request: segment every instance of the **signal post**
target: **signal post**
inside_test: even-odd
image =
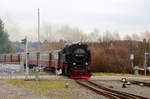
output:
[[[27,37],[24,38],[26,39],[21,40],[21,43],[25,45],[25,50],[26,62],[26,69],[25,76],[25,80],[28,80],[29,73],[28,60],[28,46]]]

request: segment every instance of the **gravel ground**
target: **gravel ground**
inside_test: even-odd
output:
[[[111,75],[113,76],[93,76],[88,80],[121,80],[123,78],[127,78],[129,80],[145,80],[150,81],[150,76],[133,76],[135,75],[131,76],[115,76]]]
[[[106,87],[112,88],[112,89],[124,92],[133,93],[134,94],[143,96],[148,97],[150,98],[150,88],[149,87],[141,86],[136,85],[132,84],[128,86],[126,87],[128,88],[122,88],[122,82],[120,81],[114,81],[108,80],[110,81],[103,80],[105,81],[102,80],[100,81],[95,81],[96,83],[104,85]]]
[[[51,96],[49,98],[51,97],[53,99],[109,99],[105,97],[94,93],[94,92],[88,90],[77,84],[72,80],[67,82],[69,82],[69,88],[57,90],[52,90],[48,92],[49,95],[47,96]]]
[[[2,81],[4,80],[0,81],[0,99],[109,99],[105,97],[97,94],[93,92],[88,90],[77,84],[76,84],[74,80],[68,80],[67,82],[69,83],[69,87],[67,88],[63,87],[65,88],[55,89],[50,89],[43,93],[35,92],[25,87],[20,87],[13,84],[8,81]]]
[[[23,88],[20,88],[13,85],[9,83],[4,82],[6,83],[2,82],[0,84],[1,88],[0,86],[0,99],[49,99],[45,96],[43,96],[32,92],[27,89]]]

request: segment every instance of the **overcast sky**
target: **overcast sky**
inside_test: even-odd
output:
[[[10,39],[13,40],[19,40],[26,35],[30,35],[30,38],[34,38],[36,32],[37,24],[37,8],[40,8],[41,16],[41,25],[47,24],[56,25],[68,25],[73,27],[77,27],[81,29],[85,32],[89,32],[93,30],[94,28],[98,28],[101,32],[106,30],[113,31],[117,31],[121,33],[140,33],[146,30],[149,30],[150,24],[150,15],[149,11],[150,7],[150,0],[0,0],[0,16],[3,21],[4,21],[5,25],[6,28],[10,35]]]

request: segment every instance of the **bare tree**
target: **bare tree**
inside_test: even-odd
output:
[[[118,32],[114,32],[113,35],[113,39],[116,40],[120,40],[121,38],[120,39],[120,34]]]
[[[52,32],[52,28],[51,25],[44,25],[43,27],[43,31],[45,35],[44,34],[44,39],[48,41],[48,42],[51,41],[52,34],[51,30]]]
[[[149,40],[150,38],[150,32],[149,31],[145,31],[145,32],[141,34],[142,39],[146,38],[144,39]]]
[[[98,35],[98,40],[99,42],[103,42],[103,38],[101,34]]]
[[[138,41],[140,40],[140,38],[138,34],[137,33],[133,33],[135,34],[132,34],[132,39]]]
[[[82,37],[82,31],[77,28],[72,28],[68,26],[63,26],[58,30],[57,31],[57,36],[58,38],[62,38],[62,36],[65,40],[73,42],[71,41],[80,41]]]
[[[130,35],[126,34],[124,37],[125,40],[132,40],[132,37]]]
[[[103,41],[109,41],[114,40],[113,36],[110,31],[105,31],[103,34]]]

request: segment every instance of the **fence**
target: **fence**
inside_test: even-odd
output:
[[[20,71],[20,65],[18,64],[10,64],[0,63],[0,79],[12,79],[12,75],[14,79],[15,78],[15,74],[14,76],[13,74]]]

